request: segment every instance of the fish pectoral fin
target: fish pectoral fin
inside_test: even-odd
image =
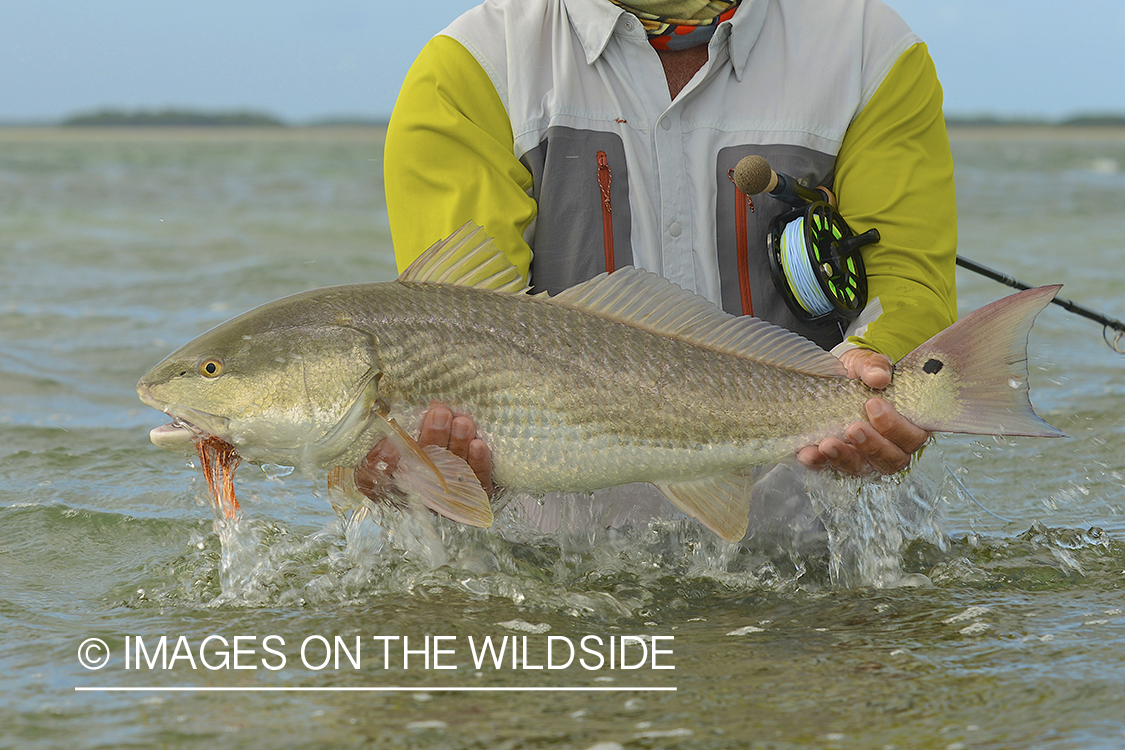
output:
[[[459,523],[488,529],[493,523],[493,514],[488,496],[473,471],[464,460],[444,448],[428,444],[423,449],[426,461],[421,466],[410,460],[401,466],[396,474],[396,482],[406,493],[416,495],[429,510]]]
[[[390,474],[390,480],[395,490],[409,497],[415,498],[431,511],[462,524],[485,528],[493,524],[493,514],[488,496],[471,468],[464,460],[442,447],[432,445],[422,446],[393,420],[387,417],[386,422],[390,429],[386,436],[397,450],[397,461]]]
[[[655,484],[665,497],[684,513],[697,520],[725,541],[732,542],[742,541],[747,531],[749,515],[751,490],[760,473],[737,471],[712,476],[700,479],[672,484]]]

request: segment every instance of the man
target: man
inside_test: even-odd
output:
[[[941,106],[941,90],[927,49],[896,14],[877,0],[490,0],[464,14],[426,45],[407,77],[391,120],[386,143],[385,182],[391,229],[400,267],[470,218],[483,226],[536,290],[556,291],[630,263],[658,273],[737,314],[750,313],[799,332],[836,353],[853,376],[878,389],[888,385],[895,360],[955,320],[956,218],[952,161]],[[765,228],[787,206],[765,195],[750,203],[727,176],[739,158],[762,154],[776,170],[836,191],[841,212],[858,230],[877,226],[883,239],[865,250],[870,304],[848,330],[811,326],[792,315],[772,286],[765,251]],[[846,442],[832,438],[801,450],[797,458],[808,468],[832,467],[851,473],[900,471],[929,436],[880,398],[867,402],[868,421],[849,425]],[[466,459],[490,490],[490,456],[471,419],[438,404],[425,416],[420,441],[442,445]]]

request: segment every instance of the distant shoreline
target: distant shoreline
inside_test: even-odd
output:
[[[136,129],[153,128],[192,129],[221,128],[277,129],[338,128],[385,128],[390,117],[344,116],[326,117],[300,123],[288,122],[269,113],[246,110],[214,111],[169,108],[158,110],[141,110],[131,111],[108,109],[76,114],[57,121],[0,121],[0,128],[119,128]],[[1014,130],[1045,131],[1080,129],[1105,130],[1125,129],[1125,114],[1104,113],[1080,115],[1059,119],[981,115],[950,114],[945,117],[950,130]]]
[[[162,113],[136,113],[118,116],[103,112],[94,116],[82,115],[55,122],[0,122],[0,140],[10,142],[88,140],[145,140],[184,139],[214,141],[253,141],[316,140],[363,141],[384,139],[387,128],[386,120],[379,118],[343,117],[322,119],[305,123],[288,123],[271,116],[235,112],[221,113],[203,113],[169,110]],[[1102,139],[1115,142],[1125,138],[1125,116],[1108,115],[1078,117],[1055,121],[1043,119],[951,116],[945,119],[951,140],[1011,140],[1015,141],[1069,139],[1085,141]]]
[[[166,129],[246,128],[250,129],[327,128],[385,128],[389,118],[350,116],[327,117],[301,123],[289,123],[271,114],[251,111],[222,111],[214,112],[180,109],[125,111],[108,109],[89,113],[81,113],[55,121],[0,121],[0,128],[87,128]]]
[[[961,128],[987,128],[991,127],[1008,128],[1125,128],[1125,115],[1111,114],[1100,115],[1082,115],[1056,120],[1041,118],[1004,118],[985,115],[977,116],[955,115],[946,115],[947,126]]]

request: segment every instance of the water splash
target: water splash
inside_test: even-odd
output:
[[[278,481],[294,472],[295,467],[269,463],[261,463],[260,468],[267,478],[274,481]]]
[[[915,538],[943,548],[940,456],[933,450],[905,473],[881,480],[844,478],[827,472],[811,473],[804,480],[821,525],[818,548],[784,535],[758,547],[723,542],[695,522],[673,512],[653,517],[641,503],[634,515],[605,500],[598,492],[555,496],[545,500],[518,496],[498,513],[492,529],[476,529],[450,522],[420,508],[404,510],[335,502],[344,512],[313,534],[302,537],[265,522],[226,517],[221,504],[215,502],[214,535],[220,547],[214,575],[219,589],[212,604],[256,605],[269,602],[330,605],[404,593],[445,591],[464,596],[504,599],[524,608],[614,619],[652,608],[673,587],[681,593],[673,600],[690,601],[693,589],[729,595],[814,590],[828,586],[893,586],[908,581],[901,552]],[[543,513],[553,514],[554,521],[545,524]]]
[[[990,589],[1012,589],[1034,591],[1070,587],[1085,579],[1086,585],[1118,587],[1125,562],[1125,544],[1097,526],[1087,529],[1051,528],[1035,520],[1028,530],[1014,537],[983,538],[973,534],[951,541],[947,554],[934,554],[918,548],[911,549],[906,555],[928,568],[935,584],[969,586]]]
[[[450,601],[487,599],[510,603],[520,610],[615,621],[670,607],[677,612],[691,611],[700,600],[817,585],[800,579],[803,573],[782,572],[768,559],[722,541],[689,519],[659,519],[629,527],[593,530],[585,541],[578,534],[565,538],[528,529],[516,513],[502,512],[492,530],[468,528],[428,514],[369,509],[334,518],[312,534],[296,534],[278,524],[251,518],[226,519],[216,514],[209,534],[194,533],[187,554],[171,566],[174,580],[165,587],[149,585],[144,603],[192,600],[208,607],[308,606],[320,608],[367,604],[387,598],[439,596]],[[579,496],[566,499],[579,506]]]
[[[219,571],[221,594],[213,603],[218,604],[227,602],[256,603],[263,602],[267,595],[262,586],[263,574],[268,568],[268,558],[262,554],[262,541],[260,529],[257,525],[244,521],[240,512],[233,518],[222,517],[217,514],[214,520],[214,530],[220,542],[221,552]]]
[[[1053,529],[1037,523],[1018,537],[943,537],[938,526],[943,496],[914,473],[938,474],[924,466],[903,478],[863,489],[833,478],[837,515],[827,515],[828,549],[817,552],[784,550],[772,555],[723,542],[687,518],[663,518],[614,529],[592,530],[588,544],[578,535],[567,538],[530,529],[511,509],[498,514],[494,530],[472,529],[425,514],[370,512],[330,518],[320,530],[298,532],[276,523],[256,519],[214,520],[209,531],[192,531],[187,550],[143,580],[144,593],[126,597],[125,606],[271,607],[323,609],[420,606],[485,607],[533,621],[548,616],[604,622],[683,622],[728,607],[769,598],[819,597],[827,588],[846,596],[846,588],[914,586],[1033,590],[1081,585],[1118,586],[1125,563],[1125,545],[1100,530]],[[816,503],[828,503],[824,491],[816,491]],[[564,501],[578,505],[585,499],[576,495]]]
[[[943,478],[941,457],[931,448],[918,455],[907,470],[894,475],[874,479],[850,477],[832,472],[808,472],[805,481],[813,503],[828,532],[829,574],[834,585],[883,587],[917,582],[904,577],[902,551],[910,541],[920,539],[944,548],[946,541],[941,527],[943,504],[941,497]]]

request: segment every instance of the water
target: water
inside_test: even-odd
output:
[[[399,518],[345,529],[332,512],[323,487],[279,467],[242,466],[236,479],[245,516],[238,524],[213,522],[201,471],[146,440],[162,416],[135,400],[134,381],[173,347],[246,308],[307,287],[394,277],[381,184],[381,134],[375,130],[158,133],[0,130],[0,665],[5,697],[0,709],[0,747],[225,747],[1084,748],[1125,746],[1125,595],[1124,360],[1105,346],[1097,325],[1054,307],[1041,315],[1031,338],[1032,397],[1042,415],[1071,435],[1064,441],[942,437],[904,486],[860,485],[828,479],[821,510],[832,519],[832,554],[739,552],[680,520],[619,532],[587,530],[584,497],[566,501],[564,531],[544,538],[507,513],[494,533]],[[1125,134],[962,130],[954,134],[963,254],[1033,283],[1066,282],[1062,295],[1117,318],[1125,317],[1118,247],[1125,230]],[[1000,285],[960,270],[960,307],[971,310],[1007,292]],[[517,666],[473,663],[485,637],[528,650]],[[93,687],[287,688],[253,692],[91,692]],[[111,659],[100,671],[82,667],[79,648],[91,637],[103,640]],[[992,514],[971,503],[947,476],[947,466]],[[555,688],[549,691],[489,692],[463,688]],[[338,644],[341,663],[320,665]]]

